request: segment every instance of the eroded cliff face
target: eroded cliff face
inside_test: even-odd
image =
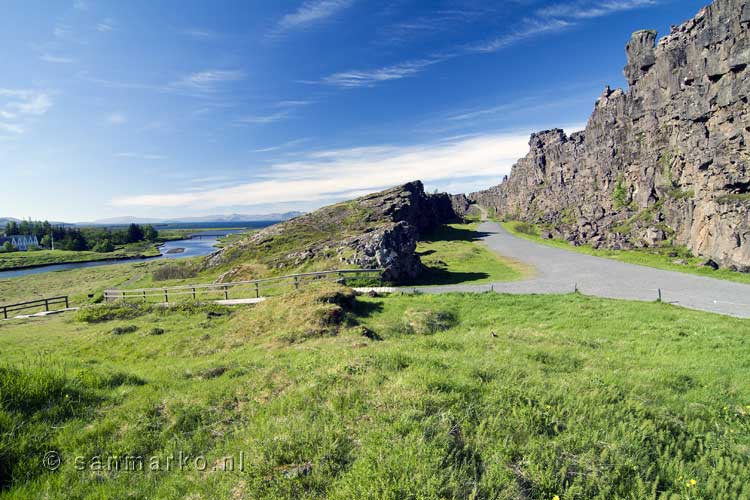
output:
[[[747,101],[750,87],[750,0],[717,0],[688,21],[676,27],[656,44],[656,31],[637,31],[626,46],[627,62],[624,71],[629,84],[627,91],[605,88],[584,131],[567,135],[560,129],[532,134],[529,154],[514,166],[508,179],[500,185],[468,196],[474,201],[497,209],[500,214],[548,225],[556,235],[571,241],[615,248],[653,246],[669,241],[686,246],[695,254],[709,257],[724,266],[750,271],[750,156],[747,145],[750,140],[750,106]]]

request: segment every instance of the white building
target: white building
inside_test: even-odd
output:
[[[25,251],[34,246],[38,247],[39,243],[36,236],[18,235],[12,235],[5,237],[0,237],[0,248],[8,241],[18,250]]]

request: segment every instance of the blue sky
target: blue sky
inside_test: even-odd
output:
[[[690,0],[403,0],[185,1],[14,0],[5,2],[0,20],[0,162],[3,184],[0,215],[78,221],[125,215],[156,217],[190,216],[230,212],[253,213],[312,208],[413,179],[421,178],[429,189],[463,192],[495,184],[527,150],[528,135],[536,130],[561,126],[569,131],[582,128],[604,86],[623,87],[624,46],[633,30],[651,28],[665,35],[671,26],[692,17],[706,2]]]

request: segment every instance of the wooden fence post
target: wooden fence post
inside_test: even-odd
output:
[[[256,296],[256,298],[260,298],[259,291],[259,284],[257,281],[255,284]]]
[[[65,308],[68,309],[69,307],[69,303],[68,296],[65,296]]]
[[[45,311],[49,311],[49,299],[45,299]]]
[[[168,290],[166,289],[164,289],[165,299],[165,303],[169,304],[168,297]]]
[[[228,291],[228,286],[224,286],[224,290],[225,300],[228,300],[229,296]]]

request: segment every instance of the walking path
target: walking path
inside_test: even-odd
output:
[[[492,250],[503,256],[510,257],[535,267],[538,273],[530,279],[524,281],[495,283],[487,285],[457,285],[435,286],[420,288],[423,293],[439,293],[459,291],[472,292],[493,290],[502,293],[530,294],[569,293],[577,287],[582,293],[601,297],[622,299],[652,301],[657,299],[660,289],[663,301],[689,308],[714,312],[739,317],[750,318],[750,285],[635,265],[583,254],[540,244],[512,235],[497,223],[484,221],[477,230],[484,233],[483,241]]]

